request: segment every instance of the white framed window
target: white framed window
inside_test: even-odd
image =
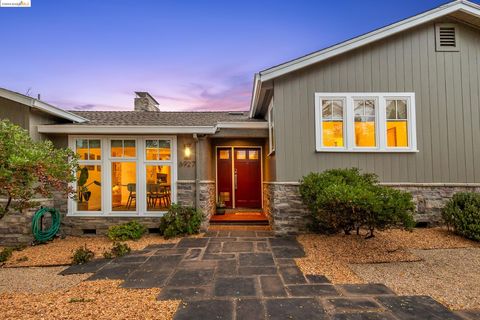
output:
[[[415,93],[315,93],[315,117],[316,151],[324,152],[417,152],[415,113]]]
[[[112,136],[69,136],[69,147],[78,154],[80,170],[77,174],[77,182],[71,186],[77,191],[77,200],[69,199],[68,215],[91,216],[161,216],[176,199],[177,164],[176,147],[176,136],[168,136],[134,137]]]
[[[273,101],[273,97],[272,99],[269,106],[267,114],[268,121],[269,139],[269,155],[275,152],[275,133],[274,126],[275,128],[274,114]]]

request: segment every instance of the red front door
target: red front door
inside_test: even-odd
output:
[[[235,148],[234,151],[235,156],[234,159],[234,177],[235,199],[235,208],[261,208],[261,157],[259,148]]]
[[[233,207],[233,198],[235,202],[235,208],[261,208],[261,185],[262,181],[261,172],[261,148],[234,148],[232,153],[232,148],[218,148],[217,153],[217,177],[218,193],[217,197],[218,201],[223,201],[227,207]]]

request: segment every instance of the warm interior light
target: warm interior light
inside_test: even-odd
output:
[[[188,158],[186,159],[190,158],[191,154],[191,149],[190,145],[185,145],[184,148],[184,152],[185,158]]]

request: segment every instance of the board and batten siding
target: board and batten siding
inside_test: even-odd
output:
[[[456,21],[460,43],[460,52],[435,52],[435,23],[429,23],[331,59],[295,72],[274,80],[274,98],[276,146],[276,182],[293,182],[310,172],[338,168],[356,167],[378,174],[382,182],[437,183],[480,183],[480,30]],[[314,114],[315,92],[416,92],[417,153],[329,153],[315,152],[315,119]]]

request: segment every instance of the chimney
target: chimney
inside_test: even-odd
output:
[[[135,92],[136,96],[134,100],[134,110],[137,111],[152,111],[156,112],[160,111],[159,106],[158,108],[159,103],[147,92]]]

